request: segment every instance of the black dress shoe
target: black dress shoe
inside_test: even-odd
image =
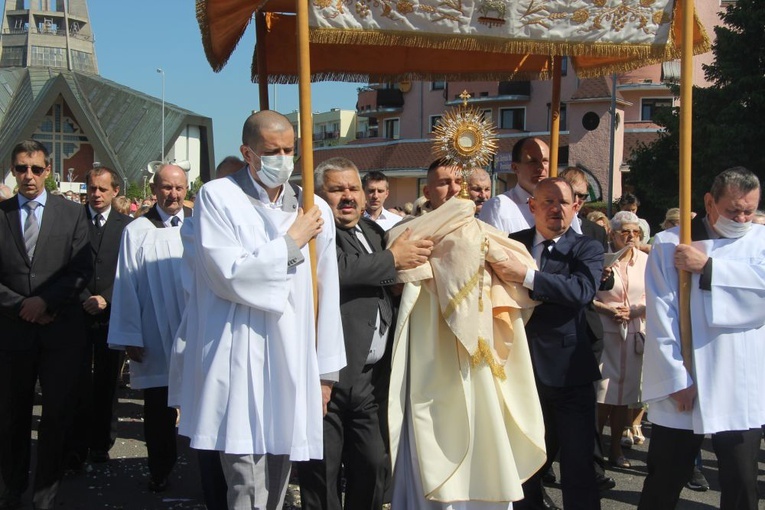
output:
[[[548,510],[563,510],[555,504],[555,503],[546,491],[542,487],[543,504],[543,508],[544,508]]]
[[[609,490],[615,488],[616,484],[615,480],[611,477],[606,476],[598,473],[596,476],[596,484],[598,488],[601,492]]]
[[[168,488],[169,483],[167,477],[158,479],[151,478],[148,483],[148,489],[152,492],[158,493],[163,492]]]
[[[89,455],[91,462],[96,463],[104,463],[110,461],[110,456],[108,451],[102,450],[91,450]]]

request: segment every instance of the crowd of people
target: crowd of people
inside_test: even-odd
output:
[[[757,224],[760,181],[741,166],[720,172],[704,199],[704,212],[691,221],[692,244],[679,243],[679,209],[669,209],[660,232],[652,237],[634,194],[624,194],[612,219],[597,210],[585,214],[590,195],[586,173],[573,166],[550,178],[548,145],[537,137],[522,138],[513,146],[512,165],[518,184],[493,198],[490,174],[477,167],[466,176],[453,163],[439,159],[429,166],[422,198],[409,207],[385,209],[391,183],[381,171],[360,172],[347,158],[331,158],[314,169],[316,195],[311,197],[289,181],[294,169],[294,130],[286,117],[268,110],[252,114],[243,125],[241,156],[226,157],[189,207],[187,173],[173,164],[162,165],[151,180],[153,201],[141,206],[120,196],[120,177],[106,166],[88,170],[85,206],[44,190],[52,164],[45,145],[29,139],[14,147],[11,163],[19,191],[0,190],[0,324],[5,332],[0,342],[0,510],[19,508],[29,484],[32,408],[38,380],[42,403],[31,497],[34,509],[53,509],[64,470],[108,461],[117,436],[117,383],[126,357],[129,361],[131,388],[143,391],[149,491],[164,493],[177,459],[176,434],[187,436],[198,457],[200,481],[208,509],[281,509],[292,471],[298,474],[303,509],[374,510],[389,502],[394,510],[446,509],[557,509],[544,485],[557,479],[552,463],[558,459],[564,509],[599,510],[601,494],[616,485],[605,469],[631,467],[630,446],[649,442],[648,471],[638,509],[675,509],[683,486],[709,489],[698,464],[702,439],[709,434],[718,460],[722,510],[758,509],[757,460],[765,422],[765,316],[759,300],[765,296],[765,230]],[[681,332],[679,272],[690,273],[690,337]],[[611,433],[606,461],[601,437],[607,424]],[[649,439],[640,427],[646,417],[652,423]]]

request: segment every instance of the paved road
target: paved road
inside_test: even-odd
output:
[[[59,510],[97,510],[106,509],[137,510],[204,509],[195,456],[184,438],[179,438],[179,461],[171,477],[169,490],[162,494],[153,494],[146,489],[148,470],[146,466],[146,451],[142,440],[142,403],[139,393],[126,388],[120,390],[120,436],[111,452],[112,460],[105,464],[86,465],[84,472],[68,472],[62,484],[58,505]],[[628,454],[633,466],[629,469],[612,470],[609,474],[617,480],[617,487],[603,494],[602,510],[622,510],[636,507],[645,474],[647,444],[632,449]],[[719,504],[719,489],[716,462],[708,439],[703,446],[704,471],[712,486],[712,490],[701,493],[684,489],[678,510],[697,510],[716,509]],[[760,451],[760,491],[765,495],[765,452]],[[555,501],[561,506],[560,489],[556,486],[547,489]],[[292,494],[298,501],[289,501],[286,508],[299,509],[299,496]],[[29,492],[24,496],[25,508],[31,508],[30,501],[31,497]],[[650,437],[650,426],[644,427],[644,432]],[[765,510],[765,502],[761,502],[760,509]],[[554,469],[559,473],[557,464]]]

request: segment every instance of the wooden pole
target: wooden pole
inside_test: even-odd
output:
[[[260,110],[269,110],[268,80],[267,58],[266,56],[267,44],[266,37],[267,31],[265,19],[266,14],[261,12],[255,12],[256,44],[256,51],[258,70],[259,109]]]
[[[302,171],[303,201],[303,208],[306,212],[314,206],[314,194],[312,128],[311,85],[308,10],[308,2],[303,0],[296,0],[299,82],[300,158]],[[318,290],[316,248],[315,238],[309,242],[309,250],[313,288],[314,316],[318,319]],[[324,218],[325,222],[335,221],[333,218]]]
[[[610,126],[609,149],[608,178],[607,209],[607,217],[612,218],[613,196],[613,187],[615,178],[614,171],[615,162],[616,126],[617,113],[616,109],[617,89],[617,74],[612,74],[612,84],[610,110]]]
[[[553,59],[553,76],[551,106],[550,150],[549,163],[549,177],[557,177],[558,173],[559,137],[560,129],[560,103],[561,89],[562,67],[562,56],[555,56]]]
[[[680,244],[691,244],[691,188],[692,166],[692,106],[694,5],[693,0],[682,0],[682,51],[681,64],[680,147],[679,189],[680,203]],[[684,365],[689,373],[693,374],[693,356],[690,306],[691,274],[682,270],[679,274],[679,297],[681,349]]]

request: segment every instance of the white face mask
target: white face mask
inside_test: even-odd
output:
[[[720,214],[715,204],[715,208],[718,213],[718,217],[713,226],[713,227],[723,238],[731,238],[733,239],[742,237],[751,229],[752,223],[751,221],[740,223],[732,220]]]
[[[277,188],[286,183],[291,176],[294,169],[294,160],[292,155],[269,155],[259,156],[252,151],[253,155],[259,158],[261,162],[261,168],[257,171],[257,175],[263,184],[269,188]]]

